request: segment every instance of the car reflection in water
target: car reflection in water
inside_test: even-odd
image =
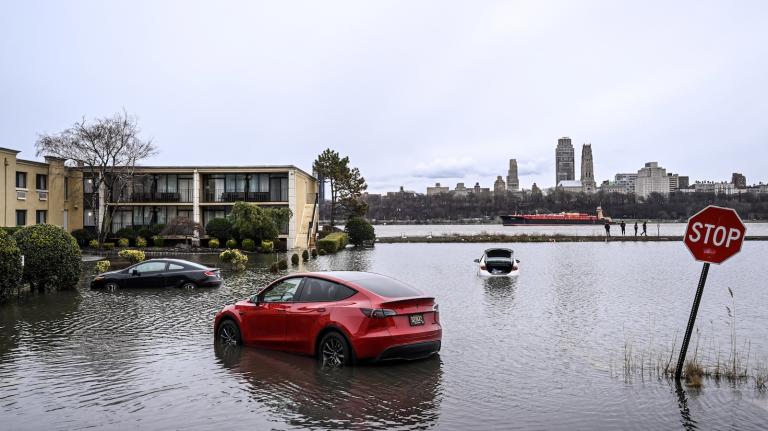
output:
[[[394,362],[378,365],[338,368],[323,367],[316,359],[285,353],[222,345],[214,342],[216,355],[222,367],[247,382],[251,397],[266,410],[292,426],[317,428],[350,429],[429,429],[436,426],[439,415],[439,403],[442,393],[442,374],[440,357],[436,355],[424,360],[408,362]]]

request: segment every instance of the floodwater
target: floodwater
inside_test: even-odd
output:
[[[765,429],[768,418],[768,394],[757,389],[752,378],[737,382],[705,378],[701,388],[685,388],[677,393],[674,383],[647,370],[653,361],[679,348],[701,268],[680,243],[561,243],[513,244],[522,271],[516,279],[477,277],[473,261],[489,244],[382,244],[365,251],[348,250],[308,262],[307,269],[366,270],[395,276],[438,298],[444,331],[443,350],[432,359],[408,363],[358,366],[337,371],[321,370],[312,358],[248,348],[220,351],[214,348],[212,326],[214,313],[223,305],[245,297],[274,277],[266,271],[264,257],[239,276],[225,271],[225,286],[211,290],[120,290],[113,292],[82,290],[29,297],[0,307],[0,427],[5,430],[144,429],[211,429],[230,427],[254,429],[499,429],[740,429]],[[711,269],[699,312],[698,329],[690,351],[703,361],[727,360],[734,321],[737,351],[749,360],[741,363],[752,372],[768,357],[768,272],[764,264],[768,242],[746,242],[740,255]],[[629,351],[633,369],[625,373],[624,356]]]
[[[504,226],[500,224],[468,224],[466,225],[374,225],[377,237],[425,236],[494,234],[515,235],[525,234],[532,235],[604,236],[605,234],[604,226],[600,224],[588,225],[536,225]],[[647,227],[647,235],[652,236],[680,236],[684,234],[687,223],[662,223],[648,222]],[[768,223],[745,223],[748,236],[768,236]],[[634,220],[627,220],[626,231],[627,236],[634,236]],[[616,236],[620,235],[620,227],[614,223],[611,228],[612,235]],[[638,235],[642,234],[642,219],[638,225]]]

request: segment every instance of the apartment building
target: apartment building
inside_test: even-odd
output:
[[[276,166],[237,166],[225,167],[203,166],[170,166],[136,167],[131,178],[118,194],[94,189],[94,181],[83,167],[67,167],[61,159],[48,158],[43,162],[16,159],[16,150],[0,149],[0,156],[5,158],[5,197],[4,226],[20,226],[38,223],[56,224],[70,231],[81,228],[94,229],[101,225],[108,206],[115,210],[109,228],[113,233],[125,227],[139,228],[168,223],[176,217],[187,217],[205,226],[210,219],[227,217],[236,201],[244,201],[267,207],[289,208],[293,214],[289,223],[281,228],[280,240],[287,249],[308,248],[317,231],[318,217],[317,205],[318,181],[311,175],[292,165]]]

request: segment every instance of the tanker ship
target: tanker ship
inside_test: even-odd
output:
[[[598,224],[611,223],[611,218],[605,217],[601,207],[597,207],[597,214],[593,215],[582,213],[565,213],[565,212],[554,214],[533,214],[511,215],[501,215],[500,217],[504,226],[528,225],[569,225]]]

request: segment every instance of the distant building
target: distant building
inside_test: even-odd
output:
[[[469,191],[465,186],[463,182],[459,183],[457,183],[455,190],[451,192],[456,196],[466,196],[469,192]]]
[[[582,149],[581,170],[581,181],[584,193],[592,193],[596,192],[596,184],[594,175],[593,158],[591,144],[584,144]]]
[[[400,186],[400,187],[399,191],[395,192],[387,192],[387,197],[408,196],[415,196],[418,194],[414,191],[409,190],[405,190],[403,186]]]
[[[539,188],[535,182],[532,185],[531,189],[531,193],[541,195],[542,193],[541,189]]]
[[[688,176],[678,176],[678,190],[688,189],[690,186],[690,181]]]
[[[627,186],[624,184],[620,184],[615,181],[610,181],[606,180],[601,184],[600,189],[601,191],[607,193],[619,193],[626,194],[630,193]]]
[[[635,193],[635,186],[638,175],[637,173],[616,173],[614,179],[617,185],[620,185],[626,188],[626,193]]]
[[[723,182],[701,181],[697,181],[694,185],[694,190],[698,193],[700,192],[730,195],[736,193],[736,188],[733,183]]]
[[[556,178],[555,185],[558,185],[562,181],[571,181],[575,179],[575,162],[574,149],[570,138],[566,137],[558,139],[558,144],[556,150]]]
[[[581,181],[575,180],[570,180],[566,181],[560,181],[557,186],[557,190],[560,190],[565,192],[576,193],[580,193],[584,191],[584,187]]]
[[[679,175],[677,174],[671,173],[667,173],[667,176],[669,180],[669,193],[673,193],[679,190]]]
[[[497,178],[495,182],[494,183],[494,193],[499,194],[503,194],[505,193],[507,189],[507,185],[506,184],[502,178],[502,176],[497,176]]]
[[[519,186],[518,169],[516,159],[509,159],[509,168],[507,178],[507,182],[506,186],[508,191],[516,192],[519,191]]]
[[[665,169],[661,167],[659,167],[657,162],[647,162],[645,166],[638,171],[635,186],[635,192],[638,197],[646,198],[652,193],[659,193],[664,195],[668,195],[670,191],[669,179]]]
[[[443,188],[439,182],[437,183],[436,183],[434,187],[427,187],[427,196],[437,195],[438,194],[449,193],[449,187],[445,186]]]
[[[743,174],[739,173],[733,173],[732,176],[731,182],[734,186],[735,188],[740,189],[746,189],[747,187],[747,183],[746,178]]]
[[[482,188],[479,184],[479,182],[477,182],[471,191],[472,192],[476,194],[486,193],[490,193],[490,189],[488,188]]]

